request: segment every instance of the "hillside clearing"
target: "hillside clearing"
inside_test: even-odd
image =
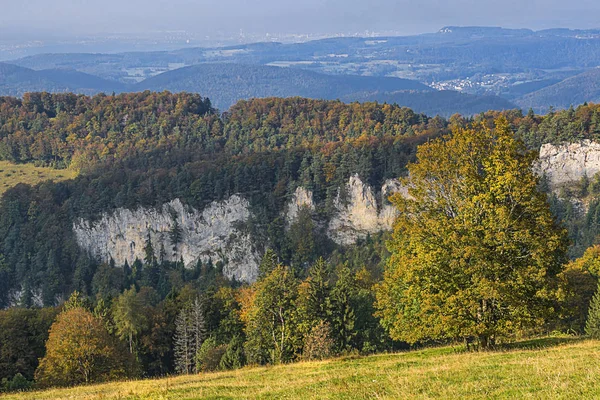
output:
[[[35,185],[44,181],[60,181],[75,178],[77,174],[71,170],[60,170],[42,167],[37,167],[31,164],[13,164],[7,161],[0,161],[0,196],[13,187],[20,183],[32,185]]]
[[[292,398],[312,399],[331,398],[337,399],[400,398],[428,399],[433,398],[531,398],[535,399],[558,398],[597,399],[600,395],[600,341],[565,338],[546,338],[517,345],[503,351],[466,353],[455,347],[443,347],[390,355],[377,355],[366,357],[349,357],[319,362],[308,362],[272,367],[250,368],[234,371],[140,381],[124,382],[1,396],[2,400],[15,399],[82,399],[190,399],[207,398],[211,399]]]

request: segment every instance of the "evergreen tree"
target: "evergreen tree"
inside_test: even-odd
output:
[[[588,316],[585,327],[585,333],[589,336],[596,339],[600,338],[600,283],[590,303],[588,312]]]
[[[313,321],[312,326],[321,321],[327,322],[331,320],[331,302],[330,271],[330,266],[321,256],[309,270],[308,285],[308,297],[307,301],[308,313],[308,318]]]
[[[174,350],[176,370],[181,373],[186,374],[198,372],[196,360],[199,352],[206,337],[206,326],[203,305],[200,299],[196,298],[192,304],[183,308],[179,313],[175,322]]]
[[[143,280],[145,286],[149,286],[154,288],[158,287],[160,276],[160,269],[158,263],[151,240],[150,233],[148,233],[144,248],[144,266],[143,270],[144,274]]]
[[[177,213],[174,212],[171,214],[172,218],[172,225],[169,234],[170,241],[173,247],[173,251],[176,252],[178,244],[182,241],[183,231],[180,225],[177,217]]]
[[[195,355],[194,350],[192,347],[192,341],[193,335],[191,326],[190,315],[187,309],[182,309],[177,316],[175,323],[174,348],[175,364],[175,368],[178,373],[185,374],[190,374],[193,370]]]
[[[269,248],[265,253],[263,257],[259,266],[259,279],[263,278],[269,274],[277,267],[279,263],[279,259],[276,253],[273,249]]]
[[[127,340],[130,353],[134,354],[134,343],[136,336],[142,332],[148,322],[142,310],[143,303],[141,303],[134,286],[129,289],[124,291],[115,301],[113,305],[113,317],[117,334],[122,339]]]
[[[332,308],[332,318],[331,316],[333,336],[335,340],[337,350],[341,352],[350,350],[352,346],[352,339],[356,336],[355,327],[355,321],[356,319],[354,307],[352,303],[354,294],[356,290],[354,279],[351,271],[346,265],[342,265],[336,270],[337,280],[332,290],[331,296]]]

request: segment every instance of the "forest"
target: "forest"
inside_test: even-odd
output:
[[[599,251],[594,247],[600,227],[597,200],[585,215],[577,214],[568,200],[551,193],[532,177],[528,189],[544,194],[532,213],[546,216],[549,231],[556,232],[554,253],[543,256],[552,282],[529,282],[549,295],[535,304],[536,310],[544,309],[534,328],[510,302],[501,306],[520,324],[496,331],[479,321],[474,328],[464,320],[451,331],[424,332],[422,337],[406,328],[413,321],[432,322],[416,312],[410,322],[390,319],[395,294],[390,263],[404,256],[397,231],[371,235],[350,246],[340,246],[328,238],[323,228],[332,216],[335,198],[353,174],[375,189],[391,178],[418,177],[416,166],[426,162],[427,150],[457,131],[481,138],[477,145],[514,140],[513,155],[528,172],[530,158],[518,158],[544,144],[600,138],[600,106],[591,104],[542,116],[516,111],[482,113],[475,117],[432,118],[395,105],[277,98],[242,101],[220,115],[208,99],[195,94],[145,93],[88,96],[68,94],[29,93],[21,99],[0,97],[0,160],[77,171],[77,178],[33,186],[21,184],[5,192],[0,202],[0,307],[0,377],[6,390],[93,382],[130,377],[146,377],[238,368],[245,365],[269,365],[342,354],[367,354],[460,339],[485,347],[517,336],[557,330],[584,333],[591,296],[596,292]],[[149,239],[144,246],[145,257],[125,266],[99,260],[79,249],[71,227],[77,218],[92,219],[117,208],[161,205],[176,198],[197,210],[237,193],[249,199],[253,217],[243,228],[261,240],[259,279],[251,284],[227,280],[222,274],[223,262],[210,260],[185,268],[182,262],[165,261]],[[286,203],[299,185],[313,190],[317,207],[312,213],[302,212],[292,227],[286,227],[281,215]],[[95,364],[84,372],[56,362],[73,356],[78,339],[95,343]],[[591,181],[581,187],[594,197],[599,193]],[[441,166],[442,149],[429,154]],[[74,329],[82,324],[96,327],[85,333]],[[488,182],[475,180],[471,186],[479,189]],[[177,229],[170,233],[174,244],[179,240]],[[506,313],[492,317],[506,322]],[[489,198],[491,206],[505,207]],[[481,159],[482,166],[496,159]],[[400,199],[391,202],[402,210]]]

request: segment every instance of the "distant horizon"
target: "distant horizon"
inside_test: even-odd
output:
[[[467,25],[449,24],[440,26],[436,29],[430,29],[405,33],[395,30],[373,30],[337,31],[309,32],[298,31],[266,32],[241,30],[237,31],[218,31],[212,35],[204,35],[183,29],[169,29],[138,31],[112,31],[84,33],[52,33],[47,29],[29,30],[25,33],[16,31],[20,28],[0,26],[0,33],[21,36],[23,40],[42,40],[36,36],[43,35],[46,41],[91,38],[114,39],[126,38],[131,39],[137,38],[142,39],[158,35],[172,34],[177,35],[185,34],[197,37],[201,36],[210,37],[227,36],[231,37],[256,36],[275,37],[279,36],[286,37],[296,36],[313,37],[372,37],[379,34],[392,37],[404,37],[417,36],[437,33],[446,28],[473,29],[498,29],[519,31],[524,30],[535,32],[540,32],[552,30],[589,31],[600,30],[600,23],[596,26],[583,27],[567,26],[552,26],[541,28],[526,26],[482,25]],[[0,37],[0,41],[15,41],[16,37]]]
[[[370,31],[395,32],[402,36],[433,32],[445,26],[500,26],[510,29],[531,29],[536,31],[557,27],[572,29],[591,29],[598,26],[597,16],[600,12],[600,2],[589,0],[531,0],[524,2],[517,0],[445,0],[421,0],[417,2],[409,0],[373,0],[369,2],[354,0],[307,0],[300,2],[289,0],[152,0],[104,0],[100,2],[85,2],[78,0],[57,0],[50,2],[43,0],[4,0],[0,17],[1,31],[11,31],[24,35],[37,31],[51,37],[108,35],[113,34],[148,34],[154,32],[184,32],[200,36],[219,34],[234,35],[241,31],[254,35],[277,34],[307,34],[322,35]]]
[[[284,44],[308,42],[336,38],[364,38],[407,37],[427,35],[438,33],[446,28],[469,29],[495,29],[538,32],[553,30],[586,31],[600,31],[600,27],[583,28],[556,26],[540,29],[536,29],[529,27],[513,27],[486,25],[458,25],[452,24],[441,26],[434,30],[410,34],[405,34],[395,31],[370,31],[315,33],[305,33],[297,32],[265,34],[254,32],[246,32],[230,33],[218,32],[212,37],[201,37],[185,30],[161,30],[142,32],[109,32],[105,33],[53,36],[43,31],[29,31],[26,38],[6,37],[8,27],[0,27],[0,47],[0,62],[8,62],[28,56],[43,54],[99,53],[114,54],[128,52],[171,51],[195,48],[216,48],[265,43],[280,43]],[[3,55],[3,53],[10,53],[15,52],[14,57]],[[36,36],[43,35],[45,40]],[[18,36],[17,32],[12,34]]]

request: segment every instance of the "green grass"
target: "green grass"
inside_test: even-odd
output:
[[[76,178],[76,173],[71,170],[58,170],[50,168],[38,167],[31,164],[15,164],[5,161],[0,161],[0,196],[9,189],[20,183],[35,185],[47,180],[58,181]]]
[[[1,400],[16,399],[74,399],[236,399],[283,399],[375,399],[484,399],[493,398],[563,399],[587,399],[600,398],[600,341],[565,338],[549,338],[525,342],[503,350],[488,352],[463,352],[457,347],[441,347],[390,355],[342,358],[320,362],[309,362],[271,367],[249,368],[235,371],[138,381],[112,383],[82,387],[0,396]]]

